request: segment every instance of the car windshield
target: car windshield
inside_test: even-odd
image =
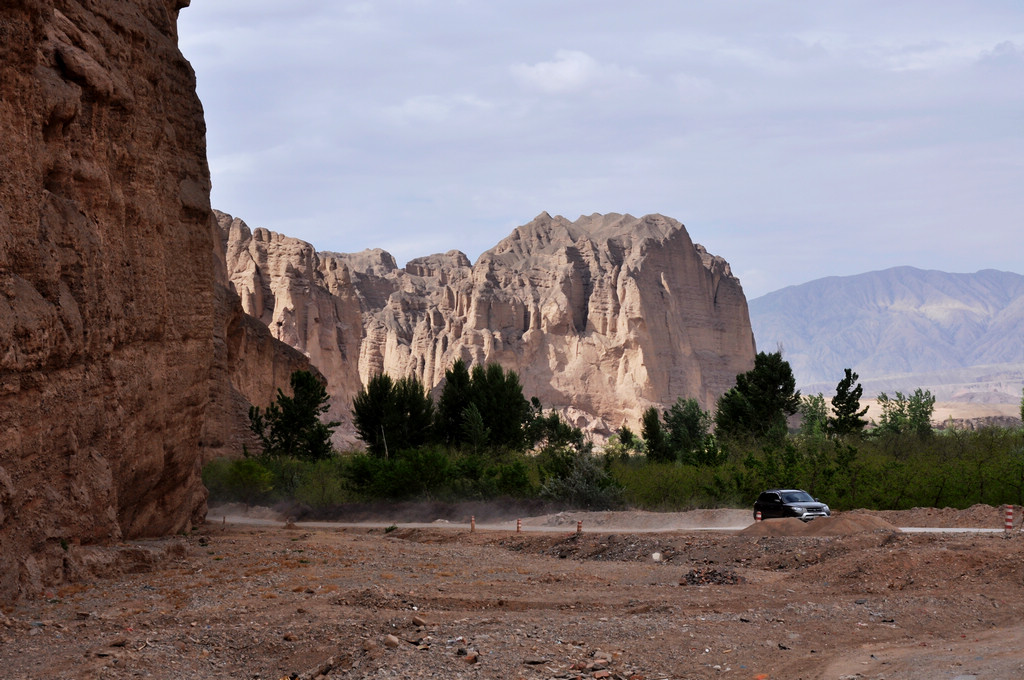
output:
[[[813,502],[814,500],[810,494],[802,491],[796,492],[783,493],[783,501],[786,503],[792,503]]]

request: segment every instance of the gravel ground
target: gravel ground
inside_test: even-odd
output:
[[[261,528],[213,521],[189,536],[100,548],[72,547],[79,563],[95,565],[65,587],[1,608],[0,657],[7,678],[594,678],[737,678],[741,679],[860,678],[1023,678],[1024,534],[912,534],[899,532],[895,526],[1002,526],[1000,510],[978,505],[965,511],[920,509],[899,513],[844,513],[825,521],[772,520],[738,530],[659,529],[663,526],[732,525],[742,510],[683,513],[562,513],[524,519],[524,524],[567,530],[521,533],[444,527],[312,529],[282,523]]]

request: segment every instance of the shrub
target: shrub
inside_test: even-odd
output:
[[[689,509],[700,504],[703,472],[694,466],[671,463],[650,463],[643,465],[630,464],[616,461],[611,464],[610,474],[622,488],[623,498],[628,505],[643,508],[649,510],[674,511]]]
[[[273,487],[274,474],[255,459],[244,458],[232,461],[217,459],[209,463],[202,471],[202,479],[210,493],[211,499],[228,502],[232,501],[243,502],[250,506],[266,498]]]
[[[383,459],[361,454],[352,457],[345,466],[344,475],[353,491],[366,498],[403,499],[420,496],[444,489],[451,479],[453,472],[451,463],[447,455],[440,449],[427,448],[401,452],[392,459]]]
[[[348,491],[343,474],[343,462],[338,459],[330,459],[307,464],[302,471],[294,495],[296,500],[315,508],[322,508],[340,504],[350,500],[352,494]]]
[[[618,506],[621,502],[621,491],[597,459],[588,451],[579,451],[568,446],[555,449],[547,449],[540,454],[546,458],[546,478],[540,490],[541,497],[568,503],[574,507],[594,509],[605,509]]]

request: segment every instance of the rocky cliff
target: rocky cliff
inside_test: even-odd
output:
[[[294,365],[297,354],[276,348],[265,330],[249,322],[226,289],[213,285],[218,271],[227,277],[210,208],[203,117],[191,68],[177,50],[176,15],[188,0],[6,0],[0,7],[0,453],[0,600],[22,591],[37,593],[79,568],[77,545],[180,532],[204,515],[206,494],[198,474],[201,447],[229,446],[239,424],[240,394],[272,392],[272,376],[247,385],[245,364],[252,356],[260,367]]]
[[[400,269],[391,255],[379,250],[350,254],[317,252],[310,244],[263,229],[251,230],[240,220],[218,213],[229,277],[247,312],[267,325],[274,336],[303,352],[327,376],[333,399],[331,417],[348,422],[352,396],[375,374],[416,375],[429,386],[436,386],[458,357],[470,364],[496,362],[519,373],[526,393],[567,414],[572,422],[602,436],[626,423],[635,428],[644,409],[652,404],[668,405],[678,397],[695,397],[707,408],[752,365],[755,349],[743,290],[726,262],[692,243],[683,225],[664,216],[592,215],[573,222],[544,213],[483,254],[474,265],[458,250],[416,259]]]
[[[199,441],[200,461],[204,464],[217,457],[237,458],[247,446],[250,451],[259,451],[260,443],[249,428],[248,411],[251,404],[267,407],[276,397],[278,388],[290,394],[290,375],[297,370],[317,371],[302,353],[274,338],[267,327],[243,311],[238,297],[218,274],[215,285],[214,344],[213,360],[209,380],[209,399]]]

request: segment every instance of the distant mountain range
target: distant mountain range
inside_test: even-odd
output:
[[[749,301],[751,321],[758,350],[773,351],[780,345],[804,393],[832,392],[848,366],[859,374],[867,397],[881,392],[910,391],[918,387],[930,389],[939,400],[985,403],[1020,403],[1024,376],[1024,275],[987,269],[973,274],[954,274],[904,266],[855,276],[825,278],[773,292]]]

